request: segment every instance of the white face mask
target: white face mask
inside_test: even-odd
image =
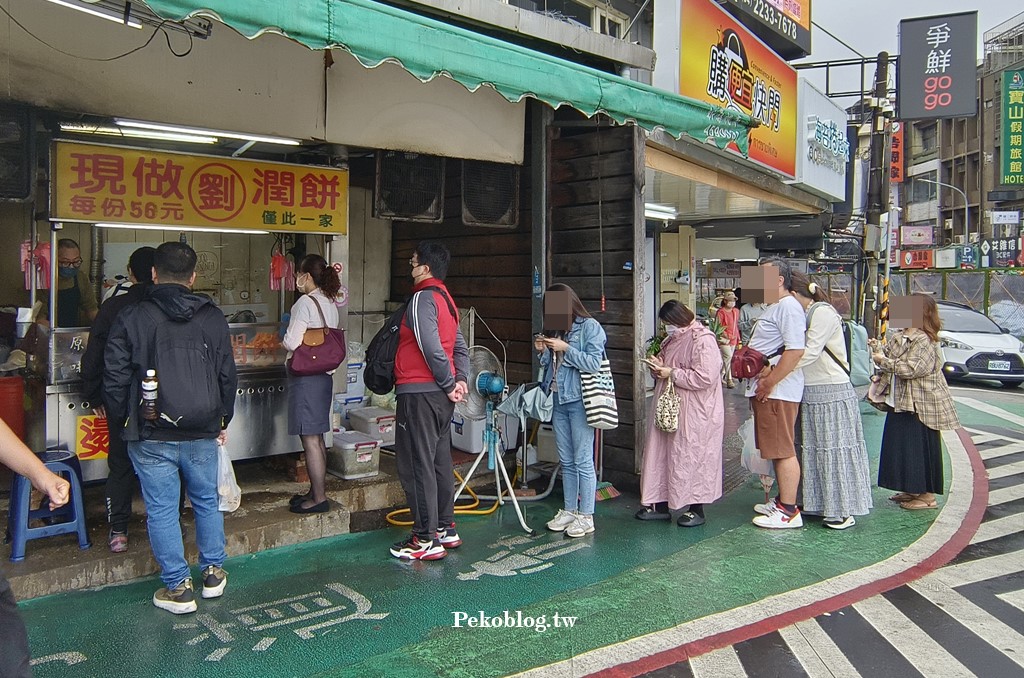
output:
[[[680,328],[676,326],[672,325],[666,325],[665,328],[667,336],[671,336],[680,330]]]

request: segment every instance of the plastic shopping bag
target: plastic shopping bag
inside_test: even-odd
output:
[[[221,445],[218,448],[218,480],[219,510],[223,512],[232,512],[239,508],[241,500],[241,490],[236,481],[232,463],[225,446]]]
[[[738,432],[743,443],[741,455],[741,466],[759,477],[767,502],[771,488],[774,484],[774,466],[772,462],[762,458],[754,442],[754,421],[752,416],[746,420]]]

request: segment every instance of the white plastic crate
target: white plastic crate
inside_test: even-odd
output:
[[[328,450],[327,461],[327,468],[329,472],[344,479],[355,479],[376,476],[379,472],[379,457],[381,441],[358,431],[346,431],[333,434],[333,446]]]
[[[349,420],[351,428],[381,440],[386,444],[393,444],[395,440],[396,413],[392,411],[377,407],[364,407],[353,409],[349,412]]]

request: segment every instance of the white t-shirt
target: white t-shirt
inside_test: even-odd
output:
[[[805,346],[806,314],[801,304],[793,296],[786,295],[778,302],[768,307],[755,324],[752,333],[749,346],[768,356],[772,356],[782,347],[788,350],[803,350]],[[804,379],[802,370],[795,369],[773,389],[769,397],[773,399],[800,403],[803,395]],[[754,397],[759,379],[755,378],[749,381],[745,396]],[[769,358],[772,365],[778,364],[782,354]]]

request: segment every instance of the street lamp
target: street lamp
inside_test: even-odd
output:
[[[968,200],[967,194],[961,189],[950,184],[934,180],[919,178],[915,178],[915,180],[948,188],[957,192],[963,197],[964,201],[965,226],[964,243],[965,245],[969,244],[969,233],[970,233]],[[979,242],[982,236],[979,230]]]

